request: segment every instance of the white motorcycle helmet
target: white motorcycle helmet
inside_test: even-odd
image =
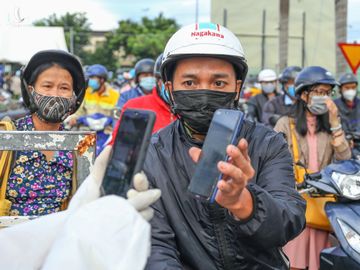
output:
[[[258,81],[261,82],[268,82],[275,81],[277,80],[277,76],[275,71],[271,69],[262,69],[258,75]]]
[[[228,29],[218,24],[210,23],[198,23],[182,27],[170,38],[165,48],[161,65],[160,70],[163,81],[171,80],[173,71],[176,61],[186,58],[202,56],[219,58],[231,62],[236,70],[237,78],[244,82],[248,68],[242,46],[238,38]]]

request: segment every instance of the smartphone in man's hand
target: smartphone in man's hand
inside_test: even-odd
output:
[[[217,184],[223,177],[217,167],[218,161],[227,161],[228,157],[225,150],[229,144],[237,145],[240,139],[240,133],[244,117],[244,114],[238,110],[218,109],[214,114],[213,118],[206,136],[202,150],[201,156],[196,168],[195,172],[192,178],[188,189],[196,198],[213,202],[215,201],[217,190]]]

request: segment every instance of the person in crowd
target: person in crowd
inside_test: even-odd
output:
[[[112,117],[117,102],[119,98],[119,92],[113,89],[107,82],[108,70],[102,65],[98,64],[94,64],[86,69],[86,74],[85,74],[88,79],[88,86],[86,90],[85,97],[83,103],[77,112],[77,113],[69,117],[69,122],[70,126],[76,125],[78,117],[98,113],[104,114],[106,116]]]
[[[341,75],[338,81],[340,85],[339,87],[340,97],[334,100],[339,110],[340,115],[343,128],[345,133],[352,132],[360,132],[360,100],[357,95],[358,80],[356,76],[351,73],[346,73]]]
[[[305,225],[305,203],[294,187],[293,173],[290,154],[283,136],[253,122],[245,120],[240,135],[242,139],[237,145],[229,145],[226,150],[231,162],[219,162],[217,168],[224,178],[217,183],[218,191],[215,203],[201,202],[189,193],[187,189],[194,172],[214,111],[219,108],[236,109],[239,98],[241,87],[248,69],[242,47],[236,36],[226,28],[218,24],[200,23],[186,26],[177,31],[170,39],[166,45],[160,70],[170,101],[171,108],[179,119],[153,135],[144,164],[144,170],[152,187],[159,188],[162,192],[162,198],[153,205],[155,214],[151,222],[152,228],[152,248],[146,269],[288,269],[287,261],[280,248],[301,232]]]
[[[248,119],[253,121],[262,122],[262,115],[264,104],[268,101],[274,98],[277,94],[276,90],[277,84],[277,76],[274,70],[269,69],[265,69],[260,71],[258,75],[258,80],[261,86],[262,93],[252,97],[248,100],[247,104],[248,108],[247,115]]]
[[[162,82],[160,72],[160,67],[162,59],[162,54],[160,54],[156,60],[153,72],[156,79],[156,85],[153,89],[151,94],[132,99],[126,102],[122,109],[124,111],[129,108],[134,109],[141,109],[154,111],[156,115],[156,119],[154,124],[153,133],[166,126],[175,120],[175,116],[171,112],[168,102],[169,102],[169,98],[168,94],[165,90],[165,86]],[[116,138],[116,136],[120,120],[119,120],[114,130],[113,138]]]
[[[66,52],[58,50],[46,50],[35,53],[23,70],[21,76],[21,90],[24,103],[31,113],[15,121],[15,128],[19,131],[58,131],[64,129],[62,122],[68,116],[76,112],[83,100],[85,92],[85,79],[81,65],[75,56]],[[3,179],[2,190],[5,194],[9,215],[22,216],[43,215],[53,213],[65,208],[77,185],[73,170],[74,165],[72,152],[68,151],[16,151],[14,155],[8,179]]]
[[[125,103],[131,99],[142,96],[151,94],[153,89],[156,85],[156,80],[153,74],[155,62],[153,59],[145,58],[140,60],[136,63],[134,68],[135,70],[135,87],[127,91],[123,92],[119,99],[117,103],[117,107],[121,110]]]
[[[295,112],[290,116],[285,116],[279,119],[275,127],[275,131],[284,133],[289,145],[289,149],[293,156],[296,164],[294,151],[298,152],[300,162],[306,167],[309,172],[318,172],[334,160],[345,160],[351,158],[351,152],[340,123],[337,107],[331,98],[332,89],[337,83],[329,71],[319,66],[311,66],[303,69],[296,78],[295,83],[296,95]],[[305,230],[296,238],[288,243],[283,249],[290,260],[292,269],[304,269],[315,270],[319,269],[319,263],[320,251],[328,246],[328,232],[307,226]],[[296,140],[292,141],[292,135],[295,135]],[[297,179],[298,182],[302,182],[302,179]]]
[[[262,121],[266,126],[274,127],[277,121],[281,116],[288,115],[291,113],[294,104],[296,99],[295,96],[295,91],[294,82],[296,77],[301,70],[301,68],[297,66],[289,66],[284,69],[279,76],[279,81],[281,85],[284,94],[278,96],[268,101],[264,104],[262,116]]]

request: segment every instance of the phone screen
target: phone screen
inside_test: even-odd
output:
[[[230,144],[237,144],[239,137],[243,116],[242,112],[234,110],[228,110],[220,109],[215,112],[206,137],[202,150],[202,154],[190,183],[189,189],[197,198],[209,200],[213,201],[217,183],[222,177],[217,167],[218,162],[227,160],[226,148]]]
[[[147,144],[144,150],[143,140],[148,140],[151,135],[152,125],[149,129],[149,121],[152,122],[148,114],[142,113],[125,111],[122,115],[117,135],[114,142],[112,155],[106,171],[103,183],[105,194],[116,194],[121,196],[125,196],[125,194],[130,185],[131,180],[134,174],[138,172],[136,170],[138,163],[143,159],[139,156],[145,154],[141,152],[147,149]]]

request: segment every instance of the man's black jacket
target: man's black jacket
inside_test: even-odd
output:
[[[162,198],[153,205],[155,215],[151,222],[152,228],[152,250],[146,269],[160,270],[169,269],[286,269],[286,265],[280,252],[280,248],[301,232],[305,225],[305,203],[294,187],[294,181],[292,161],[286,142],[281,134],[277,134],[264,126],[245,121],[240,135],[249,142],[249,155],[256,174],[247,187],[252,195],[254,204],[254,213],[248,220],[240,221],[235,220],[227,210],[216,204],[211,205],[194,199],[187,190],[191,178],[194,172],[195,164],[190,157],[188,151],[191,146],[195,146],[185,133],[179,119],[153,136],[144,165],[144,170],[152,186],[162,189]]]

